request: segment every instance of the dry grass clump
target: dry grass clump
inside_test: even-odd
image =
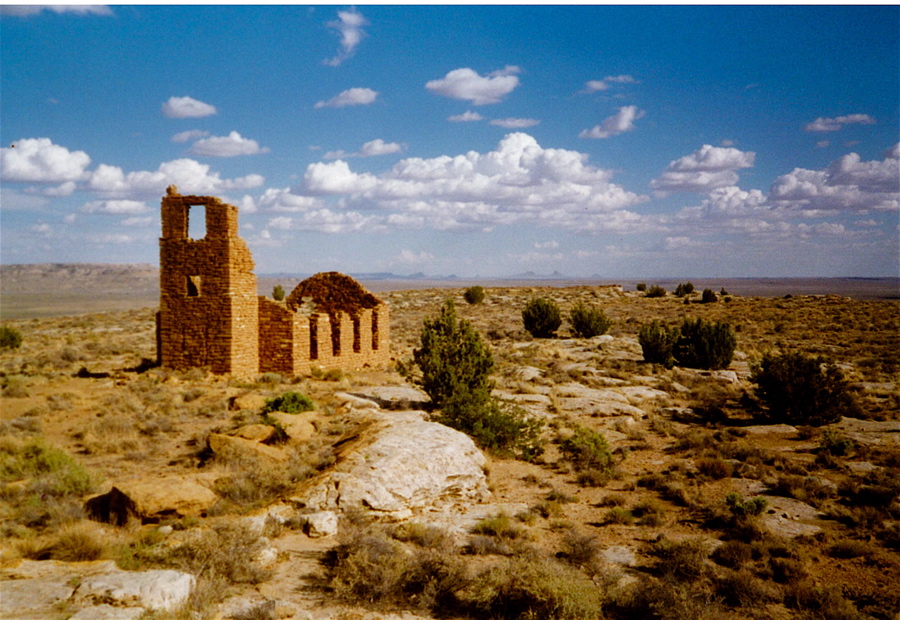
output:
[[[227,474],[217,479],[215,485],[215,491],[223,499],[215,509],[215,513],[246,512],[268,505],[287,494],[299,483],[311,477],[332,463],[334,458],[330,446],[318,446],[316,442],[310,442],[302,445],[289,447],[290,456],[286,463],[276,467],[260,459],[252,458],[232,458],[224,462],[217,458],[217,463],[225,469]]]
[[[48,538],[44,537],[25,538],[16,545],[16,549],[22,557],[34,560],[55,560],[69,562],[78,562],[99,560],[109,555],[111,548],[103,533],[97,524],[85,521],[66,523],[60,530]]]
[[[510,557],[491,560],[481,570],[468,566],[454,546],[431,547],[407,546],[389,535],[384,527],[352,525],[344,530],[342,543],[331,552],[326,560],[330,589],[342,600],[374,607],[416,609],[476,619],[513,619],[539,618],[566,620],[594,619],[602,616],[602,592],[583,572],[554,559],[539,555],[532,549]],[[500,521],[492,520],[484,526],[485,531],[510,532]],[[579,546],[574,538],[568,546]]]
[[[83,515],[79,499],[92,490],[95,480],[87,470],[69,454],[49,445],[40,436],[22,440],[11,437],[0,438],[0,497],[6,505],[3,523],[4,535],[27,535],[23,528],[41,528],[55,527],[80,519]]]

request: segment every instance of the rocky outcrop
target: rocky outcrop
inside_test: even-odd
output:
[[[338,445],[336,465],[332,469],[308,482],[292,501],[295,505],[311,512],[338,510],[367,509],[382,513],[406,513],[415,509],[464,502],[478,502],[489,496],[484,472],[485,458],[469,436],[439,424],[427,421],[423,412],[382,412],[371,409],[367,414],[373,422],[356,436]]]
[[[142,521],[153,521],[165,516],[202,516],[218,500],[218,496],[199,480],[177,476],[164,477],[117,482],[109,492],[89,499],[85,504],[86,511],[92,519],[103,522],[123,525],[133,518]]]
[[[81,620],[112,620],[137,618],[151,611],[173,611],[186,603],[195,585],[195,577],[189,574],[171,570],[153,570],[141,572],[122,571],[112,561],[71,563],[54,561],[32,561],[24,560],[13,566],[5,567],[0,573],[0,616],[5,620],[34,620],[57,617],[61,608],[68,609],[72,617]]]

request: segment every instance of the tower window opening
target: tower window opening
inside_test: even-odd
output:
[[[186,278],[186,295],[189,297],[200,297],[202,293],[202,277],[199,275],[188,275]]]
[[[206,214],[204,205],[193,205],[188,208],[187,214],[188,222],[188,237],[193,240],[203,239],[206,235]]]

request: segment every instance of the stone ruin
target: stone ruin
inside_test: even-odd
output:
[[[314,369],[355,369],[386,366],[390,361],[389,315],[387,306],[350,277],[336,272],[320,273],[301,282],[282,302],[258,295],[253,258],[245,242],[238,236],[238,208],[211,196],[183,196],[171,185],[162,201],[162,236],[160,240],[160,308],[157,314],[157,352],[159,365],[177,369],[207,367],[214,373],[249,377],[265,371],[291,375],[306,374]],[[202,206],[205,210],[206,236],[197,240],[189,237],[190,208]]]

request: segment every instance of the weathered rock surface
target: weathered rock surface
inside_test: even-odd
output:
[[[149,611],[171,611],[187,602],[195,584],[195,578],[190,574],[169,570],[155,570],[140,572],[119,570],[112,561],[70,563],[55,561],[34,561],[24,560],[0,570],[0,616],[5,620],[34,620],[55,617],[64,605],[78,620],[129,620],[139,617]]]
[[[247,393],[229,398],[229,410],[260,410],[265,406],[266,398],[260,394],[252,393]]]
[[[122,525],[132,518],[144,520],[157,518],[161,516],[198,516],[204,514],[219,498],[213,491],[196,479],[179,476],[122,481],[117,482],[108,493],[88,499],[84,506],[87,512],[94,520]]]
[[[763,497],[768,501],[768,508],[761,518],[762,525],[776,536],[782,536],[788,538],[794,538],[798,536],[813,536],[823,529],[819,526],[811,523],[821,518],[823,514],[813,507],[809,505],[794,499],[767,495]]]
[[[578,383],[568,383],[556,387],[553,392],[553,396],[558,407],[564,411],[589,416],[605,416],[628,415],[638,418],[643,418],[647,414],[641,409],[630,404],[627,396],[613,388],[596,389],[587,387]]]
[[[316,434],[317,430],[314,421],[314,417],[309,413],[292,414],[281,412],[274,412],[269,414],[270,418],[280,425],[291,441],[298,442],[306,441]]]
[[[266,424],[248,424],[240,427],[231,432],[230,435],[256,442],[263,442],[271,438],[275,433],[275,428]]]
[[[152,610],[162,610],[171,611],[186,602],[192,591],[196,581],[193,575],[172,570],[153,570],[141,572],[133,572],[117,570],[85,578],[75,592],[75,599],[95,603],[117,603],[122,606],[137,606]]]
[[[489,496],[484,473],[485,458],[469,437],[448,427],[427,421],[423,412],[405,412],[385,413],[373,410],[368,414],[375,420],[357,436],[343,443],[337,450],[337,463],[331,470],[309,481],[292,501],[300,507],[314,511],[341,510],[364,508],[379,512],[392,513],[460,501],[477,502]]]
[[[429,396],[421,390],[412,386],[372,386],[359,389],[348,395],[366,401],[369,407],[373,404],[386,409],[395,409],[420,407],[424,404],[430,402]]]
[[[211,451],[218,457],[228,460],[260,460],[272,465],[276,465],[287,460],[288,456],[284,451],[255,441],[227,435],[214,433],[209,435],[208,440]]]

